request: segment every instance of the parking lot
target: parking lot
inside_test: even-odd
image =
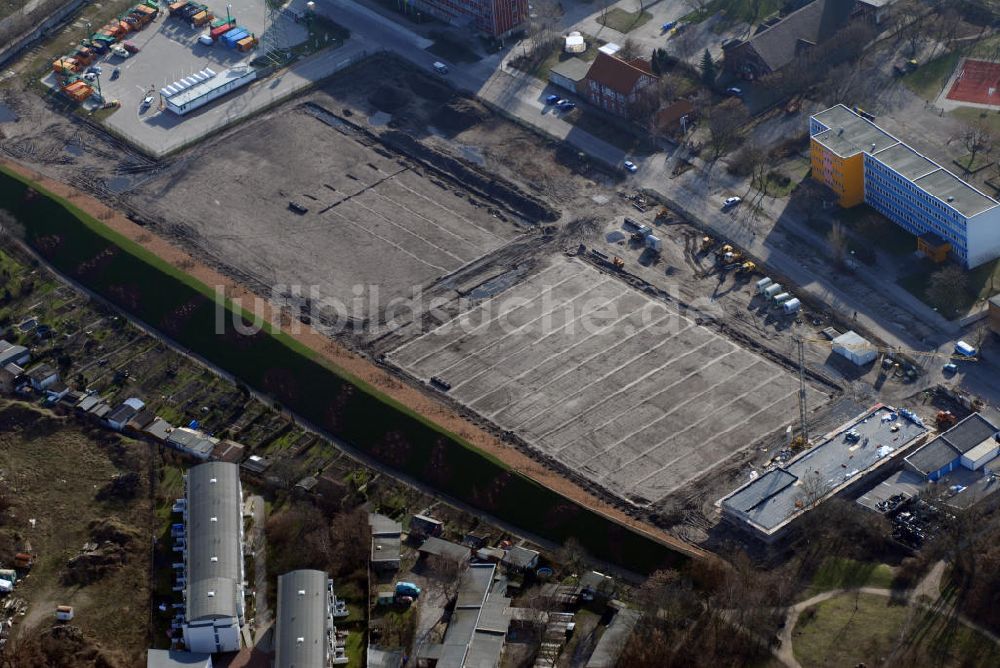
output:
[[[513,223],[501,221],[487,212],[488,206],[463,188],[432,178],[398,156],[345,134],[298,106],[254,123],[238,134],[206,149],[211,159],[190,161],[182,171],[156,178],[134,196],[133,202],[138,209],[163,217],[172,226],[185,228],[185,235],[211,255],[224,258],[242,276],[247,276],[268,296],[273,286],[298,286],[308,298],[311,285],[318,291],[315,315],[357,321],[375,315],[395,297],[408,298],[423,285],[506,243],[520,232]],[[293,212],[288,205],[293,201],[309,209],[304,215]]]
[[[575,258],[554,258],[549,265],[524,282],[392,351],[389,359],[420,379],[439,378],[452,386],[448,394],[505,429],[512,430],[543,452],[616,494],[640,503],[657,501],[765,435],[798,419],[798,379],[793,373],[696,323],[665,303],[653,299]],[[811,409],[825,403],[827,396],[810,386],[808,400]]]
[[[182,117],[159,109],[159,89],[209,67],[216,73],[260,55],[260,48],[244,54],[219,44],[208,46],[198,43],[198,36],[206,31],[207,27],[194,28],[179,18],[170,16],[162,6],[159,16],[142,30],[130,34],[125,38],[141,50],[125,60],[110,54],[103,56],[98,63],[102,68],[100,87],[105,100],[119,100],[122,106],[104,121],[113,130],[153,153],[165,153],[193,140],[260,103],[257,98],[268,89],[259,85],[237,92]],[[237,23],[260,38],[266,27],[265,3],[259,0],[231,0],[229,12]],[[284,17],[282,22],[288,47],[301,42],[307,37],[306,28]],[[227,3],[217,0],[207,3],[217,18],[226,18]],[[143,98],[152,93],[154,101],[147,109],[142,106]],[[120,76],[112,81],[112,70],[119,67]],[[258,92],[252,88],[265,88]]]

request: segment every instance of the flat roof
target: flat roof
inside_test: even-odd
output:
[[[905,418],[891,407],[879,405],[827,435],[822,441],[784,465],[764,474],[740,488],[722,500],[722,506],[760,531],[770,534],[781,528],[798,514],[816,505],[910,445],[914,440],[926,434],[927,429]],[[856,431],[858,439],[852,442],[848,441],[847,432]]]
[[[468,560],[471,555],[471,549],[466,546],[461,545],[435,537],[430,537],[420,546],[419,552],[431,555],[449,558],[457,561]]]
[[[550,72],[564,77],[574,82],[582,81],[586,76],[592,64],[577,57],[573,57],[561,62],[551,68]]]
[[[845,158],[864,152],[875,154],[898,143],[897,139],[871,122],[859,116],[842,105],[813,116],[830,129],[815,135],[815,139],[839,156]]]
[[[586,668],[614,668],[617,664],[618,658],[641,615],[638,611],[630,609],[622,609],[616,614],[599,640],[590,658],[586,664]]]
[[[333,627],[330,615],[328,590],[329,578],[325,572],[311,569],[301,569],[278,576],[277,623],[275,645],[275,668],[307,668],[324,666],[328,657],[328,626]]]
[[[857,499],[858,503],[878,513],[885,513],[889,508],[880,508],[878,504],[896,495],[902,495],[907,498],[917,497],[926,486],[926,479],[918,474],[906,469],[902,469],[895,472],[864,493]]]
[[[195,76],[211,73],[209,78],[202,80],[179,92],[166,97],[170,104],[181,107],[198,99],[230,83],[256,73],[249,65],[237,65],[216,74],[209,69],[204,70]]]
[[[457,601],[441,644],[428,646],[421,650],[421,658],[437,658],[437,668],[461,668],[498,665],[510,619],[509,599],[490,592],[496,568],[494,564],[473,564],[461,576]]]
[[[943,168],[915,180],[915,183],[929,193],[958,211],[967,218],[978,214],[997,205],[996,201],[980,192],[948,171]]]
[[[995,451],[1000,445],[996,439],[991,436],[978,445],[974,447],[965,453],[964,456],[973,462]]]
[[[203,653],[196,653],[178,650],[158,649],[148,649],[147,656],[146,668],[189,668],[192,666],[198,666],[203,667],[211,664],[211,655]]]
[[[388,535],[399,535],[402,531],[402,524],[387,516],[375,513],[369,514],[369,522],[373,535],[387,534]]]
[[[997,206],[998,202],[918,152],[841,103],[811,117],[829,129],[817,134],[813,138],[840,157],[845,158],[864,151],[910,180],[943,203],[953,208],[966,217],[971,217]]]
[[[914,180],[940,168],[937,164],[918,153],[908,146],[901,142],[875,153],[875,157],[881,162],[910,180]]]

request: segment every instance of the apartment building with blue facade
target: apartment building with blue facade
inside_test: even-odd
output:
[[[859,204],[861,199],[849,197],[851,183],[863,184],[863,202],[917,237],[936,237],[949,245],[951,255],[970,269],[1000,256],[1000,203],[985,194],[843,105],[838,105],[811,117],[810,126],[813,178],[827,185],[840,195],[840,205],[847,207]],[[834,169],[824,168],[832,164]]]

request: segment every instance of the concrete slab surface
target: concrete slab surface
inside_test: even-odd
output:
[[[579,259],[558,257],[526,280],[402,346],[388,355],[392,361],[418,378],[440,377],[452,386],[448,394],[505,429],[514,431],[535,447],[620,496],[639,502],[655,502],[767,434],[797,420],[798,382],[795,374],[682,315],[671,305],[647,296]],[[809,387],[810,408],[826,403],[826,394]]]

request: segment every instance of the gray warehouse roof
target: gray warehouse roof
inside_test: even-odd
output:
[[[242,502],[238,465],[222,462],[210,462],[193,467],[188,471],[186,484],[187,542],[188,555],[186,580],[187,584],[187,621],[216,617],[238,617],[243,603],[238,600],[243,573],[241,536],[242,528]]]
[[[26,347],[9,343],[8,341],[0,339],[0,366],[5,366],[8,362],[16,361],[26,354],[28,350]]]
[[[510,617],[509,600],[490,591],[496,566],[489,564],[474,564],[463,573],[455,609],[449,621],[442,644],[428,646],[421,650],[420,658],[437,658],[437,668],[494,668],[499,662]]]
[[[638,611],[629,609],[622,609],[614,617],[597,644],[591,657],[586,664],[586,668],[613,668],[617,666],[618,658],[641,615]]]
[[[895,412],[889,407],[879,406],[842,427],[818,444],[781,467],[764,474],[734,492],[722,501],[723,508],[763,532],[771,534],[799,513],[837,491],[843,486],[852,482],[925,434],[927,430],[898,415],[894,420],[890,419]],[[846,434],[854,430],[858,435],[858,441],[849,442]]]
[[[278,577],[278,597],[275,668],[323,668],[327,659],[329,611],[328,606],[328,578],[326,573],[316,570],[296,570]]]
[[[907,457],[905,461],[925,475],[935,472],[965,454],[996,434],[1000,430],[1000,426],[980,413],[974,413],[961,421]]]

